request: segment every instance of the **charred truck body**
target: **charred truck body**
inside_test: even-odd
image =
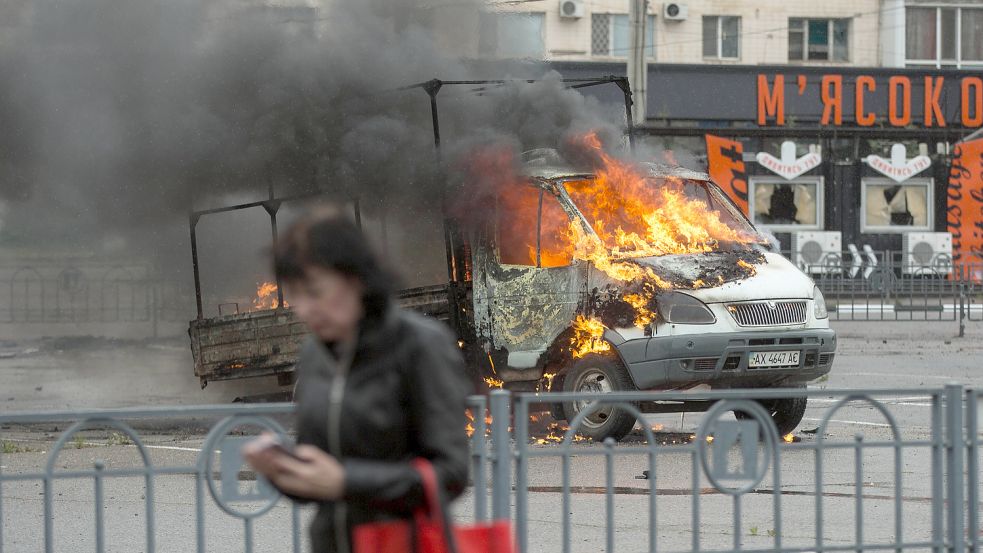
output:
[[[493,215],[466,229],[448,218],[445,230],[449,278],[447,285],[406,290],[399,294],[399,304],[445,320],[457,333],[477,381],[511,389],[598,392],[695,388],[799,387],[830,372],[837,337],[829,327],[823,296],[810,278],[771,248],[707,174],[678,167],[647,163],[635,164],[631,171],[606,158],[603,168],[575,166],[562,158],[555,150],[533,150],[523,155],[522,171],[497,191]],[[283,385],[292,381],[292,364],[305,330],[279,296],[275,309],[203,319],[199,297],[199,317],[189,326],[196,374],[203,381],[279,375]],[[594,439],[622,438],[637,422],[621,409],[605,409],[587,416],[579,433]],[[766,406],[783,435],[794,430],[805,414],[804,398],[772,400]],[[710,407],[705,401],[642,405],[646,412],[700,411]],[[555,417],[572,419],[586,404],[555,404]],[[279,201],[272,198],[257,204],[269,211],[275,232]],[[195,250],[194,229],[201,212],[192,216],[192,245]],[[618,196],[627,185],[631,196]],[[634,233],[632,224],[640,222],[642,229]]]

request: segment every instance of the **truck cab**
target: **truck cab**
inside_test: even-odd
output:
[[[597,210],[589,203],[607,201],[583,193],[584,185],[599,176],[566,163],[554,150],[537,150],[524,154],[522,184],[500,192],[493,221],[471,235],[473,319],[477,345],[487,353],[490,370],[510,388],[533,388],[569,391],[676,390],[698,387],[724,388],[799,387],[830,372],[836,346],[835,333],[829,326],[824,299],[812,280],[768,244],[707,174],[679,167],[650,163],[641,164],[646,187],[673,187],[688,199],[698,203],[736,234],[760,238],[738,245],[717,244],[697,252],[651,255],[636,251],[621,251],[602,236],[607,230],[589,215]],[[588,416],[579,432],[594,439],[624,437],[637,422],[626,413],[610,408]],[[773,400],[766,405],[782,435],[792,432],[804,416],[805,399]],[[637,280],[620,278],[620,272],[638,270],[659,283],[642,306],[631,292],[639,287]],[[684,402],[674,405],[641,406],[651,412],[703,410],[710,405],[699,402]],[[569,404],[554,407],[556,417],[572,419],[585,405]],[[598,245],[592,249],[570,244],[572,227],[581,241]],[[583,325],[596,326],[585,346]],[[607,251],[602,260],[596,255],[597,248]]]

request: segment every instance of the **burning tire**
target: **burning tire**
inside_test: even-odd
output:
[[[594,393],[605,393],[634,390],[634,386],[629,375],[620,361],[614,357],[595,354],[589,354],[574,362],[563,377],[563,392]],[[609,437],[619,441],[630,432],[636,423],[636,418],[625,410],[610,406],[605,406],[585,417],[576,432],[595,441],[601,441]],[[563,409],[567,420],[572,422],[576,416],[590,405],[590,401],[563,403]]]
[[[804,416],[807,405],[807,397],[796,397],[794,398],[785,398],[770,400],[757,400],[768,412],[775,424],[780,438],[792,433],[800,424]],[[734,411],[735,417],[740,420],[750,419],[752,417],[743,411]]]

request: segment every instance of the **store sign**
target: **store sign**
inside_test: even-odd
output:
[[[743,144],[738,141],[707,134],[705,138],[707,147],[708,172],[712,180],[720,186],[745,215],[748,215],[748,184],[747,175],[743,159]]]
[[[811,152],[803,156],[796,158],[796,146],[794,142],[786,141],[781,144],[781,160],[766,152],[760,152],[755,156],[759,164],[786,179],[791,180],[821,165],[821,155]]]
[[[983,76],[980,71],[934,68],[909,68],[684,64],[650,64],[646,108],[649,127],[669,127],[686,120],[707,128],[711,126],[739,128],[748,127],[875,129],[890,128],[974,129],[983,126]],[[567,78],[589,78],[601,73],[623,71],[623,65],[599,65],[595,62],[552,62],[551,66]],[[578,90],[605,103],[623,103],[624,96],[618,87],[589,87]]]
[[[983,280],[983,274],[980,274],[980,260],[983,255],[983,137],[972,141],[957,143],[954,148],[947,192],[947,230],[952,234],[954,258],[957,262],[961,260],[970,265],[974,280]]]
[[[891,149],[891,159],[887,160],[877,155],[869,155],[864,160],[871,168],[899,183],[904,181],[930,167],[931,161],[929,157],[920,155],[908,160],[905,147],[901,144],[894,144]]]
[[[786,107],[792,95],[807,99],[809,113],[820,113],[818,124],[833,126],[854,125],[868,128],[878,122],[894,127],[907,127],[913,124],[919,124],[925,127],[943,127],[956,124],[971,128],[983,126],[983,78],[978,76],[950,77],[935,75],[892,75],[888,76],[827,74],[817,75],[800,74],[796,75],[758,73],[757,79],[757,125],[785,126],[787,117],[796,118],[796,113],[787,113]],[[796,102],[796,111],[803,111],[802,102]]]

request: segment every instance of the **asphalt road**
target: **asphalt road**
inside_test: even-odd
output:
[[[617,551],[647,551],[650,490],[656,488],[658,548],[664,551],[686,551],[698,543],[703,550],[731,548],[737,540],[744,549],[768,548],[780,534],[783,547],[815,545],[817,491],[816,434],[801,432],[815,429],[824,417],[830,418],[823,440],[828,444],[854,444],[858,434],[867,442],[885,442],[893,438],[887,419],[870,404],[852,403],[828,416],[835,401],[830,390],[904,388],[911,392],[879,398],[899,425],[903,441],[925,442],[931,439],[931,392],[951,382],[983,387],[980,365],[983,329],[970,325],[967,338],[957,338],[955,323],[856,323],[836,325],[841,338],[832,376],[814,387],[821,395],[811,400],[796,443],[780,446],[780,488],[774,488],[774,470],[767,471],[753,493],[742,495],[740,525],[734,528],[735,499],[716,490],[700,469],[693,473],[694,456],[688,443],[704,415],[697,414],[648,416],[645,423],[660,428],[655,481],[638,479],[649,463],[638,439],[615,447],[613,467],[615,542]],[[202,392],[190,372],[190,357],[177,343],[149,346],[145,344],[90,344],[82,348],[41,349],[0,357],[1,412],[46,409],[225,402],[263,384],[223,386],[213,384]],[[858,456],[853,446],[823,452],[823,487],[817,490],[823,507],[822,529],[825,543],[847,546],[856,539],[857,489],[861,490],[864,542],[884,544],[894,541],[895,468],[893,448],[866,449]],[[575,444],[568,459],[571,478],[572,551],[605,551],[606,467],[601,445]],[[531,551],[560,551],[562,543],[562,450],[553,445],[537,447],[528,468],[528,520]],[[188,475],[159,476],[154,487],[157,543],[160,551],[195,551],[195,479]],[[926,542],[932,535],[932,465],[929,445],[903,447],[900,469],[903,539]],[[107,551],[143,551],[146,491],[142,479],[130,477],[107,481],[105,515]],[[94,544],[93,480],[57,480],[53,487],[56,550],[93,550]],[[41,481],[4,482],[2,507],[4,551],[43,551]],[[0,428],[6,454],[0,457],[5,475],[38,472],[47,462],[59,427]],[[137,449],[103,432],[92,432],[69,444],[53,461],[57,470],[88,469],[99,459],[112,468],[138,465]],[[186,431],[146,432],[154,465],[194,465],[203,437],[191,427]],[[207,495],[204,504],[207,551],[243,551],[244,523],[224,513]],[[255,551],[287,551],[292,540],[291,506],[283,501],[254,523]],[[473,487],[454,507],[462,521],[472,516],[476,499]],[[300,510],[301,526],[310,515],[309,507]],[[739,463],[742,458],[731,450],[729,460]],[[862,469],[859,477],[854,468],[859,459]]]

